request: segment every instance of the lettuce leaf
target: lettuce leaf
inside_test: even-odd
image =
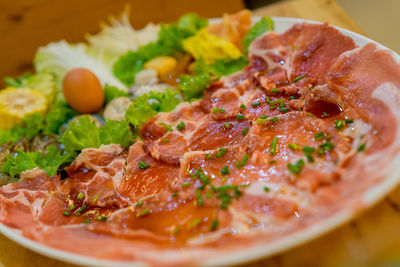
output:
[[[100,135],[101,143],[105,145],[110,144],[119,144],[124,147],[127,148],[135,142],[136,138],[132,133],[129,128],[129,124],[127,121],[123,120],[119,122],[112,120],[107,120],[104,126],[100,128]]]
[[[29,141],[40,134],[44,128],[44,122],[43,115],[39,113],[36,113],[23,119],[22,123],[16,125],[12,128],[8,130],[0,130],[0,144],[3,144],[9,142],[13,143],[19,140],[25,136]]]
[[[1,170],[2,173],[9,175],[12,177],[19,176],[22,172],[36,168],[39,168],[43,170],[50,176],[55,176],[60,166],[72,160],[70,154],[63,154],[53,145],[49,145],[44,156],[43,157],[42,153],[37,151],[33,152],[25,152],[21,149],[17,149],[17,153],[8,155],[6,160],[3,164]]]
[[[4,80],[7,86],[16,87],[21,87],[24,80],[28,79],[31,75],[32,74],[26,73],[21,76],[15,78],[11,77],[5,77]]]
[[[59,100],[52,106],[46,116],[45,120],[45,124],[44,133],[47,134],[58,134],[61,126],[73,117],[78,115],[78,113],[74,110],[67,104],[65,100]]]
[[[171,55],[178,51],[183,51],[182,40],[194,35],[199,29],[208,26],[208,20],[193,14],[189,14],[180,18],[177,23],[166,25],[162,25],[158,35],[158,41],[142,46],[135,52],[131,51],[119,58],[113,68],[114,75],[120,79],[125,85],[130,86],[134,84],[135,80],[135,74],[144,68],[144,64],[149,60],[155,57],[163,55]]]
[[[101,145],[99,128],[96,126],[95,122],[91,119],[89,115],[84,115],[79,117],[76,121],[71,121],[68,126],[68,128],[63,134],[59,140],[65,146],[65,150],[70,152],[79,151],[86,148],[97,148]]]
[[[195,61],[194,67],[193,69],[196,74],[207,73],[214,75],[216,75],[219,79],[222,75],[223,76],[229,75],[233,73],[241,70],[248,64],[248,60],[244,57],[241,57],[237,59],[220,59],[215,62],[216,63],[211,64],[207,64],[203,58],[202,57]]]
[[[244,47],[244,51],[247,56],[248,53],[248,49],[250,45],[256,38],[264,33],[264,32],[273,30],[274,28],[274,24],[273,20],[269,17],[262,17],[259,22],[255,23],[250,29],[246,36],[243,38],[242,42]]]
[[[112,100],[118,97],[126,97],[130,95],[127,92],[120,89],[114,86],[113,86],[106,84],[104,88],[105,103],[107,104],[108,103]]]
[[[179,92],[168,89],[164,92],[152,92],[139,96],[129,107],[125,115],[125,119],[136,128],[134,129],[137,130],[141,125],[159,112],[168,112],[174,109],[181,101],[178,96],[179,96]]]
[[[204,72],[197,75],[181,75],[180,78],[180,83],[178,87],[182,91],[184,98],[184,100],[189,101],[194,98],[198,98],[203,96],[203,92],[207,87],[213,80],[208,72]]]

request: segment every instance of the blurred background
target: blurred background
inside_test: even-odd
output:
[[[139,28],[150,22],[170,22],[175,20],[181,15],[188,12],[195,12],[207,17],[217,17],[225,13],[232,13],[244,8],[255,10],[268,6],[275,5],[279,6],[285,0],[189,0],[89,0],[71,0],[67,1],[59,0],[0,0],[0,63],[0,85],[4,85],[1,77],[19,75],[32,69],[31,63],[35,52],[38,47],[52,41],[63,39],[72,42],[84,41],[84,33],[94,33],[99,31],[99,22],[105,21],[110,14],[120,14],[127,2],[131,5],[131,20],[134,27]],[[315,2],[326,2],[327,6],[333,2],[337,2],[361,30],[360,32],[400,53],[400,35],[396,31],[400,26],[400,20],[397,13],[400,9],[400,0],[315,0]],[[298,8],[308,9],[307,5],[302,5]],[[291,0],[300,2],[303,0]]]

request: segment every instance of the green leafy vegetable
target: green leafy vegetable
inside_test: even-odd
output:
[[[159,33],[157,41],[141,47],[135,52],[131,51],[120,57],[113,67],[114,75],[119,78],[122,82],[128,86],[134,84],[135,78],[135,74],[144,68],[144,64],[149,60],[155,57],[163,55],[171,55],[175,52],[179,51],[183,51],[182,40],[194,35],[199,29],[207,26],[208,21],[193,14],[189,14],[180,18],[178,22],[170,25],[163,25]]]
[[[104,88],[105,103],[107,104],[108,103],[112,100],[118,97],[125,97],[130,95],[125,91],[118,88],[117,87],[106,84]]]
[[[53,105],[47,114],[45,120],[45,124],[44,133],[47,134],[58,134],[61,126],[73,117],[78,115],[78,113],[71,108],[66,102],[65,100],[59,100]]]
[[[152,92],[140,96],[131,104],[126,112],[125,116],[126,120],[130,123],[137,129],[145,122],[153,116],[160,112],[168,112],[174,109],[176,105],[180,103],[180,99],[177,97],[179,92],[168,89],[164,92]]]
[[[45,171],[48,175],[53,176],[57,174],[57,171],[61,165],[72,160],[70,154],[62,154],[53,144],[47,147],[46,153],[43,157],[42,153],[37,151],[33,152],[25,152],[21,149],[17,149],[17,153],[8,155],[6,160],[3,164],[1,170],[2,173],[15,177],[16,175],[20,175],[22,172],[36,168],[39,168]]]
[[[212,80],[209,74],[205,72],[198,75],[181,75],[180,80],[179,89],[183,92],[184,98],[186,101],[190,100],[194,98],[197,98],[202,96],[203,92],[211,82]]]
[[[203,58],[199,58],[195,63],[194,68],[194,72],[195,70],[196,74],[207,73],[215,75],[219,78],[219,77],[228,75],[238,71],[248,64],[248,60],[244,57],[241,57],[237,59],[220,59],[216,60],[216,62],[212,64],[207,64]]]
[[[256,38],[264,33],[264,32],[269,31],[274,29],[274,25],[273,20],[269,17],[262,17],[259,22],[255,23],[250,29],[246,36],[243,38],[242,42],[244,47],[244,51],[247,56],[249,46]]]
[[[100,128],[100,136],[101,144],[107,145],[108,144],[119,144],[124,147],[126,148],[133,144],[135,140],[135,138],[129,128],[129,124],[127,121],[123,120],[119,122],[112,120],[107,120],[104,126]]]
[[[32,74],[26,73],[22,75],[22,76],[14,78],[10,77],[5,77],[4,80],[7,86],[17,87],[21,87],[24,81],[24,80],[28,79],[31,75]]]
[[[8,130],[4,130],[0,129],[0,144],[10,142],[14,143],[24,137],[25,137],[30,141],[35,137],[40,134],[44,127],[43,119],[43,115],[39,113],[36,113],[23,119],[22,123],[16,125],[12,128]]]

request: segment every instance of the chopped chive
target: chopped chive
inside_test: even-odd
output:
[[[137,217],[142,217],[146,215],[150,212],[150,210],[148,207],[146,208],[139,213],[138,212]]]
[[[227,122],[227,123],[224,124],[224,127],[227,129],[229,129],[233,126],[231,124]]]
[[[270,122],[276,122],[280,119],[278,117],[274,117],[270,119]]]
[[[82,200],[85,196],[85,194],[81,192],[77,195],[77,199]]]
[[[247,127],[243,129],[242,134],[244,136],[248,133],[249,129],[248,127]]]
[[[319,155],[323,155],[324,153],[324,149],[322,148],[318,148],[317,153]]]
[[[183,187],[181,188],[184,188],[189,186],[193,183],[189,182],[183,182],[181,186]]]
[[[277,163],[277,161],[276,160],[272,160],[270,161],[269,162],[270,165]]]
[[[171,131],[173,130],[171,126],[172,125],[163,124],[165,123],[160,123],[160,126],[163,126],[166,132]]]
[[[267,95],[266,99],[266,103],[269,104],[270,104],[270,99]]]
[[[197,205],[199,206],[203,206],[203,201],[202,196],[200,190],[201,189],[196,189]]]
[[[228,153],[228,149],[224,148],[219,148],[219,150],[215,156],[215,157],[219,158],[223,156],[223,154],[224,156],[227,151]]]
[[[253,104],[252,102],[252,107],[256,107],[260,106],[261,103],[259,102],[254,102]]]
[[[327,112],[323,112],[322,115],[322,117],[328,117],[329,115]]]
[[[272,87],[271,92],[276,94],[279,93],[279,90],[275,88],[273,88]]]
[[[244,119],[244,115],[240,113],[237,115],[237,120],[239,120],[239,121]]]
[[[259,117],[262,119],[267,119],[269,117],[267,115],[263,115]]]
[[[98,198],[99,198],[98,195],[95,195],[95,196],[92,201],[93,203],[97,202]]]
[[[265,186],[264,189],[265,192],[270,192],[270,188]]]
[[[348,119],[346,119],[345,122],[346,124],[350,124],[353,123],[354,120],[350,118]]]
[[[228,166],[224,166],[221,171],[221,172],[222,175],[226,175],[230,173],[229,171],[229,167]]]
[[[169,139],[168,138],[164,138],[161,140],[165,143],[168,143],[169,141]]]
[[[304,74],[302,75],[297,77],[292,80],[293,83],[295,83],[300,80],[306,77],[307,75],[308,74]]]
[[[180,131],[185,128],[185,124],[182,120],[178,125],[177,123],[177,129]]]
[[[324,132],[319,132],[315,134],[314,135],[315,140],[322,140],[323,139],[325,135]]]
[[[80,214],[81,213],[86,210],[87,206],[86,208],[86,205],[84,205],[78,209],[77,212],[78,213]]]
[[[70,206],[69,205],[68,210],[72,210],[75,209],[76,206],[74,205]]]
[[[287,166],[289,170],[289,171],[293,173],[294,174],[299,174],[301,171],[304,165],[304,161],[305,160],[302,159],[298,160],[295,164],[291,164],[289,162]]]
[[[276,149],[278,140],[278,137],[274,137],[271,144],[270,155],[272,155],[272,156],[276,153]]]
[[[198,228],[196,227],[201,223],[201,219],[197,218],[195,219],[194,219],[188,223],[188,228],[191,230],[196,229],[194,228]]]
[[[336,120],[334,121],[335,125],[335,128],[339,130],[343,128],[345,126],[345,122],[342,120]]]
[[[290,111],[290,108],[284,107],[283,107],[279,109],[279,112],[284,113],[286,113]]]
[[[95,220],[100,222],[104,222],[107,221],[107,217],[105,216],[96,216]]]
[[[212,231],[214,231],[218,228],[219,222],[217,219],[214,219],[212,222],[210,229]]]
[[[219,108],[218,107],[214,107],[212,110],[212,113],[215,114],[219,112]]]
[[[141,200],[137,202],[136,205],[138,207],[142,206],[144,204],[143,200]]]
[[[223,114],[225,113],[225,109],[224,108],[220,108],[219,111],[222,115]]]
[[[177,236],[179,234],[179,230],[180,230],[179,226],[175,225],[172,230],[172,234],[173,236]]]
[[[205,158],[207,159],[211,159],[212,158],[212,154],[205,154]]]
[[[261,118],[262,117],[260,117],[256,119],[256,123],[259,124],[264,125],[266,122],[266,120]]]
[[[291,96],[290,95],[289,100],[297,99],[297,97],[295,96]]]
[[[361,144],[357,149],[358,152],[361,152],[365,150],[366,146],[365,142],[364,144]]]
[[[279,106],[282,108],[286,107],[285,103],[281,103]]]
[[[222,178],[222,182],[225,183],[227,181],[227,177],[225,176]],[[212,192],[211,190],[210,192]]]
[[[64,216],[69,217],[70,215],[70,211],[65,211],[63,214]]]
[[[319,144],[319,148],[322,148],[323,150],[330,151],[334,148],[334,145],[330,142],[328,141],[324,143],[320,145]]]
[[[308,153],[313,153],[315,150],[315,148],[307,146],[303,146],[302,149],[303,152]]]
[[[238,169],[242,168],[247,162],[249,157],[246,153],[246,155],[244,155],[241,161],[237,161],[236,160],[235,165]]]
[[[271,106],[267,109],[272,110],[273,110],[277,108],[279,106],[273,105],[275,106]]]
[[[285,99],[277,99],[275,100],[267,102],[271,105],[274,105],[284,103],[285,101]]]
[[[172,196],[174,198],[178,197],[178,193],[173,193]]]
[[[311,117],[315,117],[315,115],[311,113],[306,113],[307,116]]]
[[[241,103],[240,108],[244,110],[246,109],[246,106],[243,104],[242,105]]]
[[[288,144],[288,147],[292,150],[298,150],[299,149],[299,145],[295,143],[290,143],[292,144]]]
[[[305,155],[309,163],[310,162],[311,163],[315,161],[312,155],[308,153],[306,154]]]
[[[86,224],[92,223],[91,222],[89,218],[88,218],[87,218],[81,223]]]
[[[143,170],[149,168],[150,166],[150,165],[143,161],[139,161],[138,163],[138,167]]]

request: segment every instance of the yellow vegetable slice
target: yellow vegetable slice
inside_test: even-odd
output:
[[[183,41],[183,46],[186,51],[191,54],[196,58],[203,57],[206,63],[210,64],[219,59],[227,58],[231,59],[235,59],[239,58],[242,54],[241,52],[234,44],[227,40],[209,33],[207,29],[202,29],[194,36],[187,39]]]
[[[0,129],[8,129],[12,128],[15,124],[19,122],[25,117],[34,113],[45,113],[47,108],[47,101],[45,96],[41,93],[35,90],[29,89],[25,89],[9,87],[9,88],[0,91]]]
[[[176,59],[172,57],[166,56],[159,56],[157,57],[152,59],[145,64],[145,69],[152,69],[156,70],[159,75],[163,75],[168,73],[170,72],[176,67],[177,63]]]

